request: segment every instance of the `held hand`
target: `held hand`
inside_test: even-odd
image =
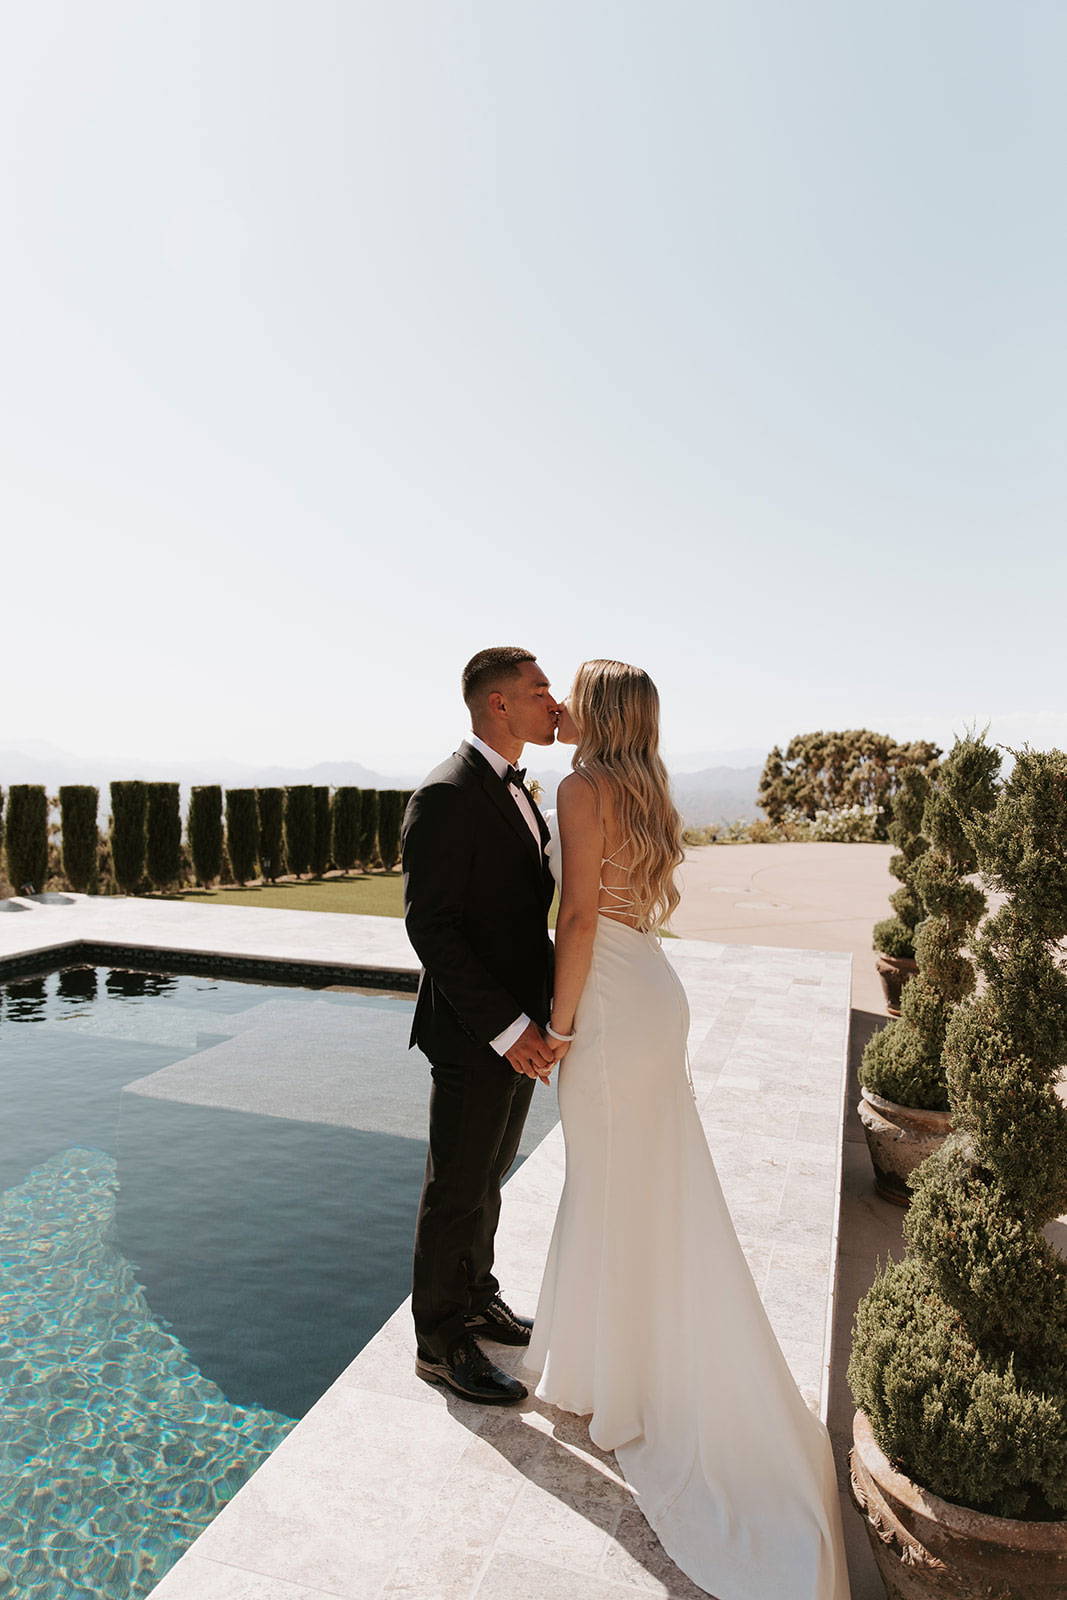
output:
[[[551,1044],[537,1024],[531,1022],[510,1049],[505,1052],[505,1057],[515,1070],[528,1076],[540,1078],[542,1082],[549,1082],[548,1075],[555,1060]]]
[[[554,1052],[554,1059],[555,1063],[559,1062],[564,1058],[571,1047],[571,1041],[556,1041],[550,1037],[549,1040]]]

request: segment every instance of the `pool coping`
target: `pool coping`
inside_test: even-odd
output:
[[[113,941],[80,939],[56,944],[19,956],[0,957],[0,982],[29,977],[46,976],[61,966],[118,964],[130,970],[157,970],[162,964],[176,975],[208,974],[228,978],[265,979],[272,982],[307,986],[309,979],[324,984],[348,983],[360,987],[388,989],[414,993],[418,986],[418,971],[407,968],[333,963],[227,954],[175,947],[125,944]]]

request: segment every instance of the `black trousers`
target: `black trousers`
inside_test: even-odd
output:
[[[493,1273],[494,1241],[501,1205],[501,1184],[516,1156],[536,1080],[518,1071],[488,1047],[477,1066],[431,1061],[429,1147],[415,1233],[412,1286],[412,1311],[418,1349],[427,1356],[442,1358],[465,1330],[464,1317],[482,1311],[501,1287]]]

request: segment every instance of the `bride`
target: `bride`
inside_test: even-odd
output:
[[[684,990],[655,933],[679,902],[672,874],[683,858],[678,817],[658,749],[659,694],[644,670],[610,660],[583,663],[561,712],[558,738],[577,747],[551,820],[550,863],[561,890],[552,1017],[567,1169],[524,1365],[539,1375],[537,1397],[588,1419],[589,1436],[600,1449],[612,1450],[641,1510],[676,1566],[718,1600],[847,1600],[849,1593],[831,1444],[825,1427],[808,1409],[782,1355],[734,1230],[700,1120],[687,1063],[688,1008]]]

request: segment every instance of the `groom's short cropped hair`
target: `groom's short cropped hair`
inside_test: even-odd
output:
[[[522,663],[537,660],[534,654],[518,647],[502,646],[485,648],[470,659],[463,670],[462,679],[463,700],[471,711],[490,691],[501,688],[503,684],[514,681],[519,675],[519,668]]]

